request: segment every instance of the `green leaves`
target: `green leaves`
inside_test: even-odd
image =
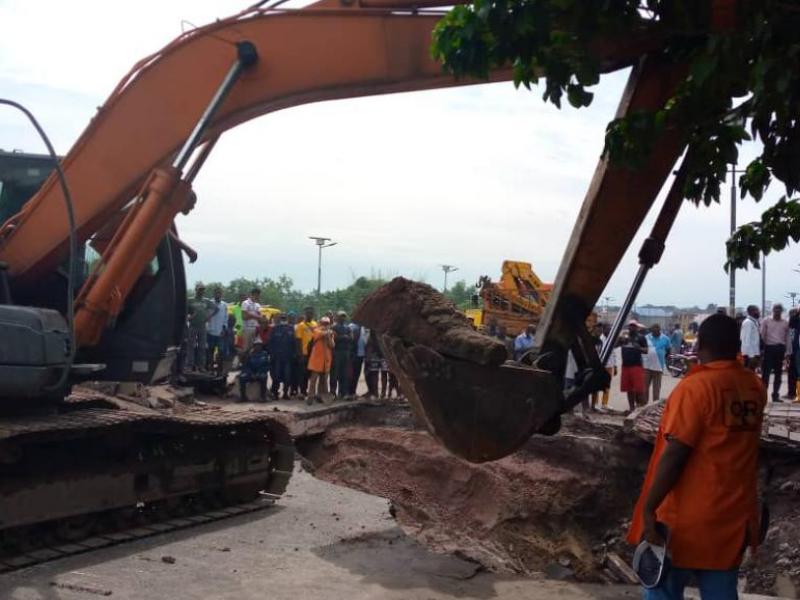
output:
[[[570,84],[567,86],[568,94],[568,101],[573,107],[578,108],[590,105],[594,96],[593,93],[585,91],[582,85]]]
[[[633,114],[608,124],[603,155],[614,163],[632,169],[642,167],[665,128],[676,128],[686,131],[694,152],[684,193],[692,202],[708,204],[718,200],[730,165],[737,163],[739,146],[750,138],[762,144],[761,154],[749,164],[739,182],[741,196],[761,200],[774,179],[781,182],[790,196],[800,189],[800,1],[750,0],[736,4],[736,30],[712,27],[714,3],[708,0],[474,0],[473,4],[457,6],[444,17],[434,31],[433,55],[454,75],[487,78],[494,68],[512,68],[514,85],[528,89],[542,82],[542,99],[560,108],[564,96],[575,109],[591,105],[593,93],[586,89],[598,83],[600,68],[590,49],[598,38],[623,40],[641,29],[657,27],[666,34],[662,51],[664,57],[689,64],[687,76],[674,96],[654,112]],[[775,250],[796,238],[796,204],[786,200],[778,210],[765,212],[760,225],[743,227],[729,243],[729,265],[752,262],[753,252]]]
[[[726,270],[732,267],[743,269],[747,269],[749,265],[759,268],[761,254],[767,255],[772,251],[779,251],[784,249],[790,241],[795,242],[800,241],[800,203],[797,199],[789,200],[784,196],[774,206],[763,213],[761,221],[744,225],[740,227],[726,244],[728,259],[725,265]]]
[[[569,103],[576,108],[590,105],[594,95],[585,88],[599,83],[599,66],[586,45],[608,27],[617,28],[620,22],[613,17],[620,8],[626,22],[636,22],[636,2],[631,0],[600,2],[583,2],[575,0],[475,0],[472,5],[457,6],[442,19],[434,30],[432,52],[434,58],[441,61],[445,69],[457,77],[469,76],[486,79],[493,68],[512,68],[514,86],[528,89],[539,83],[540,76],[545,75],[543,99],[559,107],[565,94]]]

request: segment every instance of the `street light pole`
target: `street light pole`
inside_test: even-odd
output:
[[[318,248],[318,275],[317,290],[316,294],[317,298],[317,310],[320,310],[321,286],[321,268],[322,252],[323,248],[327,248],[336,245],[338,242],[333,242],[330,238],[315,236],[309,236],[309,239],[314,240]]]
[[[457,271],[459,268],[451,265],[441,265],[444,272],[444,281],[443,292],[447,292],[447,278],[449,273]]]
[[[613,297],[609,296],[604,296],[603,299],[605,301],[604,312],[606,315],[609,314],[610,304],[611,301],[615,300]]]
[[[762,275],[762,303],[761,312],[763,318],[766,313],[766,296],[765,292],[766,280],[766,267],[765,254],[762,253],[762,263],[761,267]]]
[[[734,234],[736,229],[736,174],[745,172],[742,170],[738,170],[735,165],[731,165],[731,176],[730,199],[731,204],[730,213],[730,232],[731,238]],[[729,313],[731,317],[735,317],[736,303],[736,280],[735,269],[732,265],[729,271]]]

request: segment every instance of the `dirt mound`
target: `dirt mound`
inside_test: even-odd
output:
[[[397,277],[367,297],[355,311],[354,319],[372,329],[370,340],[377,339],[393,373],[419,420],[429,432],[454,454],[474,462],[483,462],[498,459],[516,450],[535,432],[555,432],[559,425],[558,416],[563,403],[562,387],[549,372],[505,363],[507,353],[503,342],[473,330],[464,315],[456,311],[453,304],[429,286]]]
[[[353,319],[375,331],[409,342],[429,347],[446,356],[458,358],[483,365],[499,365],[508,358],[504,343],[474,330],[464,314],[457,311],[453,303],[429,285],[411,281],[401,277],[397,277],[367,296],[354,311]]]
[[[604,550],[618,541],[640,486],[648,452],[647,446],[627,446],[611,439],[610,430],[597,429],[578,435],[567,433],[551,438],[534,438],[520,452],[496,462],[478,465],[461,460],[449,453],[424,432],[382,427],[345,427],[329,431],[306,455],[315,466],[316,477],[391,499],[397,521],[405,531],[430,548],[476,560],[493,571],[520,573],[546,572],[558,577],[574,576],[583,580],[599,580]]]

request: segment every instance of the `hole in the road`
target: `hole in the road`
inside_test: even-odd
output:
[[[392,513],[404,531],[429,548],[474,560],[493,572],[530,574],[543,572],[552,577],[595,581],[609,578],[604,566],[607,552],[629,552],[621,538],[643,478],[650,450],[648,445],[621,439],[619,428],[567,416],[562,432],[554,437],[533,437],[521,451],[499,461],[476,466],[452,456],[423,431],[415,427],[413,417],[405,405],[373,408],[360,416],[358,422],[333,428],[318,436],[298,441],[298,449],[317,478],[389,499]]]

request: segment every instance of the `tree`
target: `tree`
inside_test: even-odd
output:
[[[464,280],[458,280],[443,294],[448,298],[460,309],[465,309],[470,308],[472,296],[474,293],[474,288],[470,286],[469,288]]]
[[[432,52],[453,75],[488,78],[492,68],[512,67],[514,84],[528,88],[544,79],[543,99],[560,108],[563,97],[576,108],[590,105],[594,96],[588,89],[600,80],[600,65],[590,49],[598,39],[638,38],[662,41],[658,51],[666,58],[688,64],[687,75],[673,97],[657,110],[632,114],[608,123],[603,154],[615,164],[635,168],[642,164],[658,136],[667,126],[688,130],[691,148],[684,196],[695,203],[718,202],[728,166],[737,162],[739,145],[752,139],[762,143],[762,152],[748,165],[739,181],[740,195],[759,201],[775,179],[785,186],[786,196],[757,223],[742,226],[727,243],[728,265],[745,269],[750,263],[757,268],[760,254],[784,248],[789,240],[800,241],[800,203],[786,199],[800,189],[800,94],[800,2],[793,0],[704,1],[694,0],[473,0],[473,4],[456,6],[436,25]]]
[[[286,311],[302,312],[306,306],[313,306],[318,314],[330,311],[344,310],[350,315],[364,297],[386,282],[380,275],[368,277],[358,277],[348,287],[322,292],[318,306],[315,292],[305,293],[295,288],[293,280],[285,274],[275,279],[267,277],[251,279],[241,277],[230,281],[227,285],[217,282],[206,284],[206,291],[209,296],[214,287],[219,286],[223,291],[223,298],[228,302],[237,302],[242,295],[247,295],[254,287],[261,291],[261,303]],[[194,293],[193,289],[186,292],[191,298]]]

